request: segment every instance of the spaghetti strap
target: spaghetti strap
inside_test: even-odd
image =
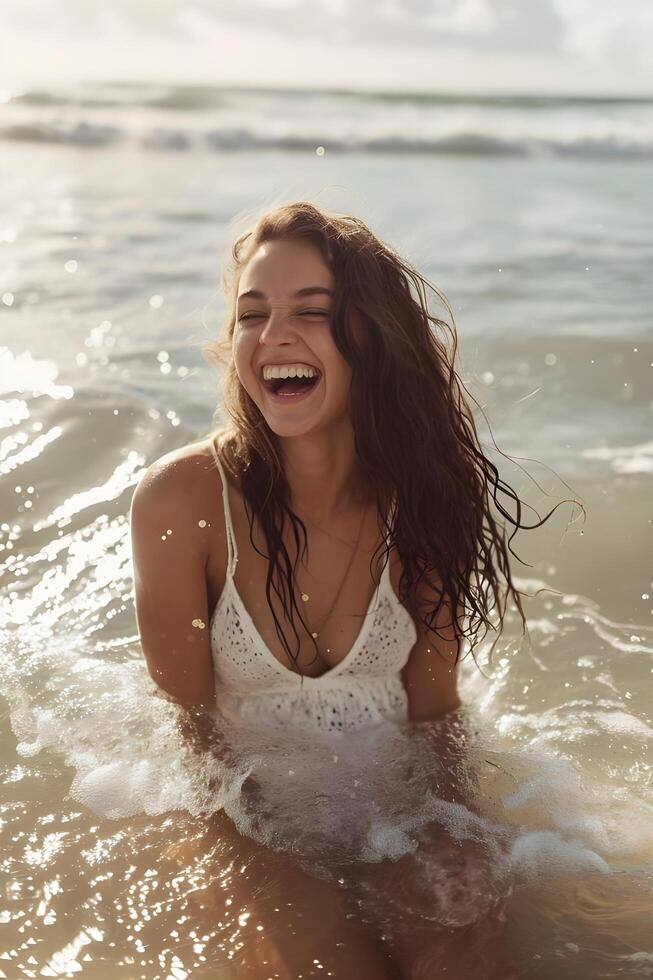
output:
[[[228,485],[223,465],[220,460],[213,441],[211,441],[210,446],[220,475],[222,486],[223,505],[225,522],[228,552],[228,558],[227,573],[229,577],[233,577],[235,570],[235,566],[238,558],[228,493]]]

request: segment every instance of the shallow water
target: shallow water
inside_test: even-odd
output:
[[[649,165],[637,159],[462,157],[358,153],[314,155],[282,150],[178,153],[128,142],[98,146],[3,143],[0,291],[0,528],[2,656],[2,871],[8,879],[0,919],[0,977],[69,976],[103,978],[231,977],[240,953],[261,941],[250,898],[256,887],[266,913],[260,846],[269,846],[337,881],[356,877],[362,899],[356,913],[383,922],[406,912],[436,929],[485,908],[457,900],[443,871],[442,838],[473,842],[486,878],[473,892],[505,914],[514,958],[528,979],[653,976],[650,929],[653,852],[650,780],[653,575],[651,568],[651,258]],[[583,499],[588,519],[566,504],[542,530],[516,538],[516,551],[533,567],[514,565],[526,599],[532,645],[521,644],[514,615],[492,665],[463,665],[469,769],[462,780],[472,815],[444,791],[442,767],[426,741],[395,728],[326,743],[243,735],[226,763],[197,758],[178,733],[174,706],[154,696],[138,645],[133,608],[128,513],[132,491],[147,462],[206,433],[215,407],[215,381],[197,348],[215,332],[221,310],[218,261],[239,210],[303,196],[359,214],[443,289],[454,309],[460,336],[462,373],[489,417],[499,446],[523,462],[549,497],[507,459],[502,473],[542,513],[564,496]],[[252,837],[251,852],[239,858],[222,813]],[[403,870],[393,892],[373,875],[381,866]],[[241,794],[248,773],[257,777],[262,796]]]

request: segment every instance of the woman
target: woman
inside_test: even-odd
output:
[[[421,278],[358,219],[327,213],[304,201],[265,214],[233,247],[234,280],[223,282],[228,295],[225,341],[208,349],[229,364],[224,399],[231,425],[205,440],[166,455],[149,467],[134,495],[131,514],[138,626],[149,671],[161,690],[185,708],[219,712],[231,721],[278,725],[347,732],[388,719],[417,722],[441,718],[460,706],[455,674],[462,641],[468,637],[472,648],[503,616],[507,596],[511,594],[524,622],[520,599],[510,575],[506,537],[490,510],[490,496],[515,532],[522,525],[520,501],[480,450],[474,424],[454,368],[456,332],[428,313]],[[286,887],[298,891],[305,930],[272,944],[288,970],[310,976],[317,959],[337,977],[435,976],[436,957],[402,931],[389,939],[392,958],[369,930],[353,926],[342,895],[324,896],[325,882],[311,882],[288,867]],[[442,956],[437,969],[457,977],[456,961]],[[497,951],[494,976],[512,976]],[[514,505],[516,517],[501,504],[500,493]],[[283,859],[258,853],[261,864]]]

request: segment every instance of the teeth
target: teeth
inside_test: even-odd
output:
[[[263,376],[264,380],[268,380],[276,378],[283,379],[291,377],[304,377],[309,378],[316,377],[318,373],[313,367],[299,364],[287,365],[280,366],[266,365],[263,369]]]

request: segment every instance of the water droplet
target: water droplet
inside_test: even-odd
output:
[[[544,359],[547,366],[554,366],[557,362],[557,355],[551,353],[546,354]]]
[[[149,300],[149,304],[152,309],[160,309],[164,302],[164,297],[158,294],[153,294]]]
[[[208,525],[207,524],[206,520],[203,519],[198,522],[198,526],[202,528],[206,527]]]

